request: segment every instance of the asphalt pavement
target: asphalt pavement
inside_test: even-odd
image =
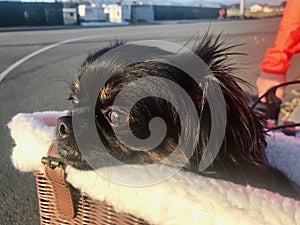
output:
[[[234,21],[207,21],[178,24],[169,24],[96,28],[66,29],[0,32],[0,145],[0,194],[1,198],[0,205],[0,224],[39,224],[38,205],[36,194],[34,176],[29,173],[21,173],[15,170],[10,160],[11,151],[13,143],[6,125],[14,115],[20,112],[30,113],[35,111],[58,110],[65,110],[70,105],[67,99],[69,91],[69,85],[82,61],[89,53],[107,45],[114,40],[140,41],[145,40],[168,41],[183,45],[194,35],[202,36],[208,31],[215,34],[223,33],[223,38],[227,40],[228,44],[243,44],[235,50],[247,54],[247,56],[236,56],[231,59],[239,69],[235,74],[253,84],[259,71],[258,64],[262,59],[265,49],[273,42],[280,18],[271,19]],[[299,77],[300,65],[295,62],[300,61],[300,56],[295,56],[292,61],[292,65],[288,75],[289,80]]]

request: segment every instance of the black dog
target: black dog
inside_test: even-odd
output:
[[[265,155],[266,140],[264,130],[265,122],[256,111],[247,105],[245,94],[236,82],[244,82],[232,75],[232,65],[226,61],[232,47],[224,47],[224,43],[217,38],[208,35],[194,47],[193,52],[205,62],[214,76],[207,76],[200,85],[182,70],[166,63],[145,58],[144,54],[154,51],[158,51],[162,55],[167,55],[167,51],[154,49],[149,47],[144,51],[139,52],[140,61],[132,64],[116,67],[122,57],[127,57],[123,52],[118,55],[119,59],[112,59],[112,55],[104,56],[124,43],[118,42],[89,56],[80,69],[72,86],[72,91],[69,99],[73,101],[74,107],[67,116],[59,119],[57,130],[57,141],[59,152],[66,163],[78,168],[87,170],[91,168],[87,161],[94,157],[103,158],[99,166],[109,165],[110,161],[106,160],[105,155],[99,146],[89,139],[92,126],[96,127],[98,137],[104,145],[110,155],[125,163],[136,164],[145,164],[161,162],[174,166],[184,162],[184,169],[205,176],[227,180],[240,184],[263,188],[292,197],[299,195],[290,182],[282,173],[269,167]],[[200,123],[199,138],[193,153],[189,156],[185,149],[179,149],[179,153],[169,160],[171,154],[178,144],[180,133],[183,125],[188,129],[194,124],[181,124],[178,113],[172,104],[159,97],[150,97],[144,98],[134,105],[129,114],[123,112],[121,106],[112,106],[116,97],[124,87],[134,81],[147,77],[154,77],[165,78],[178,84],[191,98],[197,110]],[[217,82],[221,89],[225,100],[227,124],[224,138],[219,152],[213,162],[205,171],[199,172],[198,168],[208,142],[211,131],[211,113],[207,98],[207,87],[211,79]],[[138,139],[147,139],[151,134],[148,124],[155,116],[163,119],[167,126],[165,138],[157,147],[144,151],[128,146],[118,139],[115,130],[122,130],[125,124],[130,124],[131,131]],[[83,156],[75,140],[72,125],[72,116],[76,112],[79,117],[79,134],[85,134],[86,147],[90,153]],[[97,88],[97,84],[102,81],[102,75],[108,72],[112,75],[98,91],[96,100],[85,90]],[[84,119],[86,112],[93,112],[93,124],[87,123]],[[155,90],[155,83],[144,84]],[[126,96],[123,101],[130,101],[130,96]],[[82,82],[83,78],[90,82]],[[137,87],[136,93],[141,90]]]

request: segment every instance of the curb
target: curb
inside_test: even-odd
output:
[[[77,25],[74,25],[70,26],[37,26],[29,27],[31,26],[9,27],[0,27],[0,33],[3,32],[9,32],[26,31],[33,31],[50,30],[54,30],[71,29],[77,29],[84,28],[84,27]]]

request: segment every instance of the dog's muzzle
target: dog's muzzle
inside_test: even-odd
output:
[[[57,135],[59,139],[66,139],[70,137],[73,133],[72,122],[72,117],[68,116],[61,116],[63,117],[59,117],[57,123]]]

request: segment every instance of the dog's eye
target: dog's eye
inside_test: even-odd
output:
[[[121,125],[129,121],[129,119],[128,115],[125,114],[117,111],[111,111],[108,113],[108,117],[110,121],[113,125]]]

